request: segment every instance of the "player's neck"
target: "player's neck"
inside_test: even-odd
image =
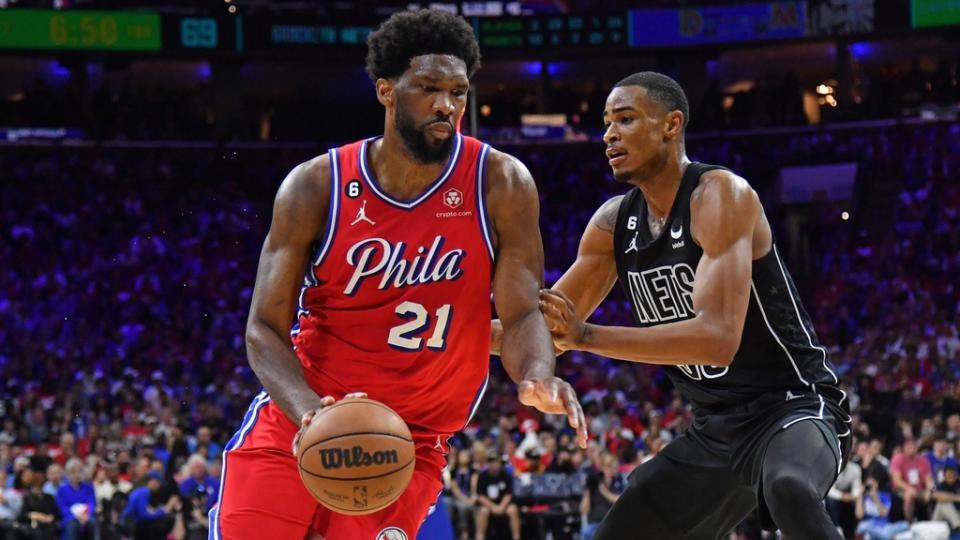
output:
[[[379,187],[395,198],[404,199],[410,199],[421,193],[424,188],[438,177],[445,166],[446,162],[441,163],[425,164],[415,159],[405,147],[399,135],[388,132],[383,137],[371,143],[368,153],[368,164],[372,169]]]
[[[690,161],[684,153],[677,156],[672,156],[662,168],[656,173],[643,179],[635,184],[641,191],[648,207],[648,211],[656,217],[663,219],[670,213],[684,173]]]

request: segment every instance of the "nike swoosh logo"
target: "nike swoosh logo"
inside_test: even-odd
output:
[[[670,234],[673,239],[680,239],[682,236],[683,230],[682,226],[677,230],[670,229]]]

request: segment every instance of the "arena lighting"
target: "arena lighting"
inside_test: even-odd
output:
[[[844,222],[845,221],[849,220],[850,215],[849,214],[847,211],[843,211],[841,214],[841,218]]]
[[[821,84],[816,87],[817,93],[821,95],[828,95],[834,93],[834,89],[830,86],[826,84]]]
[[[237,10],[236,6],[232,5],[230,5],[228,9],[228,12],[232,14],[235,14]]]
[[[491,115],[492,111],[492,110],[490,106],[491,105],[485,104],[481,106],[480,110],[480,114],[485,117],[489,117]]]

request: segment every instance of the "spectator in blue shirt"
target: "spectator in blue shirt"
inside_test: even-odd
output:
[[[944,435],[940,434],[935,439],[932,450],[926,453],[926,457],[930,462],[935,483],[939,484],[944,482],[944,469],[949,468],[957,469],[958,465],[956,459],[949,454],[950,444]]]
[[[64,533],[63,540],[76,540],[80,539],[99,540],[100,537],[96,517],[96,497],[92,483],[84,479],[84,466],[81,460],[77,458],[70,458],[65,467],[67,482],[60,486],[55,497],[63,519]]]
[[[184,516],[185,523],[188,533],[187,539],[206,539],[208,535],[209,522],[208,513],[217,501],[219,493],[219,479],[209,474],[209,467],[206,459],[201,454],[192,454],[187,462],[186,467],[189,476],[181,482],[179,488],[185,505]]]
[[[202,424],[197,430],[195,438],[191,438],[187,444],[191,453],[196,453],[201,452],[206,448],[206,458],[210,460],[217,459],[222,452],[222,448],[219,443],[213,440],[211,428]]]
[[[186,463],[189,476],[180,483],[180,493],[184,498],[202,502],[202,509],[206,512],[210,510],[217,501],[219,486],[219,480],[208,473],[208,464],[206,459],[198,454],[192,454]]]
[[[132,532],[134,540],[166,540],[167,536],[176,528],[184,528],[180,515],[181,503],[179,495],[175,494],[171,496],[163,507],[156,508],[151,505],[151,499],[162,487],[162,474],[156,471],[152,471],[147,474],[147,484],[131,491],[127,506],[123,513],[123,521]]]

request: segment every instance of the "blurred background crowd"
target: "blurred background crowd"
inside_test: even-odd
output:
[[[273,195],[289,169],[330,146],[379,132],[382,116],[362,72],[362,57],[350,49],[349,66],[257,57],[250,62],[177,56],[155,60],[101,53],[89,56],[16,50],[0,57],[0,163],[0,539],[207,538],[207,512],[217,501],[223,450],[259,386],[246,363],[243,334],[261,242],[267,232]],[[960,126],[955,117],[960,95],[956,74],[958,54],[949,28],[937,33],[829,39],[681,54],[663,50],[638,59],[605,55],[485,60],[466,130],[473,130],[526,163],[540,187],[547,284],[556,280],[574,258],[581,233],[595,209],[624,188],[613,183],[598,140],[599,115],[609,85],[634,70],[658,69],[676,76],[691,94],[692,122],[686,150],[693,159],[730,167],[756,187],[821,341],[828,346],[854,413],[853,459],[827,497],[827,508],[848,538],[891,538],[917,521],[935,520],[960,530],[960,290]],[[688,428],[694,414],[659,368],[573,352],[559,357],[557,370],[576,387],[588,418],[591,440],[586,450],[576,449],[564,420],[519,406],[514,386],[494,358],[484,403],[469,426],[453,439],[441,513],[456,538],[587,539],[625,485],[628,473]],[[799,199],[785,188],[790,167],[856,165],[847,191],[837,196],[830,185]],[[618,287],[592,318],[603,323],[631,324],[631,308]],[[530,137],[523,114],[541,114],[564,118],[559,135]],[[0,2],[0,22],[7,7],[121,7],[107,2]],[[751,517],[731,533],[731,539],[751,540],[765,537]],[[575,13],[576,3],[520,2],[550,13]],[[663,1],[655,6],[670,10],[689,3]],[[269,12],[270,7],[251,1],[248,8]],[[61,127],[68,135],[33,131]],[[815,69],[795,60],[810,57]]]

